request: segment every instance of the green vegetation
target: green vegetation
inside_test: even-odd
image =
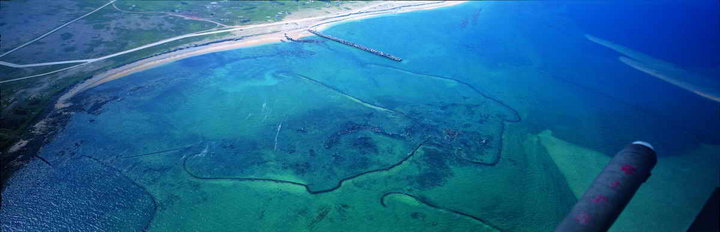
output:
[[[62,33],[61,36],[62,40],[67,40],[73,37],[73,34],[71,33],[65,32],[67,33]]]
[[[211,21],[227,25],[239,25],[263,23],[270,21],[278,21],[293,13],[303,9],[319,9],[339,6],[340,2],[300,1],[278,2],[263,2],[157,1],[119,1],[114,4],[119,10],[111,5],[51,35],[0,59],[4,61],[23,63],[92,58],[140,46],[175,36],[215,28],[221,26]],[[30,137],[29,127],[38,121],[50,108],[49,106],[60,93],[95,73],[153,55],[192,44],[227,38],[229,32],[201,37],[188,38],[145,49],[89,65],[71,72],[62,72],[15,82],[0,84],[0,144],[0,151],[4,151],[21,138]],[[19,69],[0,66],[0,81],[48,72],[78,64],[68,64]],[[98,7],[102,4],[95,1],[71,0],[75,7],[57,11],[53,17],[73,18],[79,16]],[[29,2],[16,1],[12,4],[29,4]]]
[[[3,84],[0,94],[2,109],[2,123],[0,127],[0,148],[6,149],[16,141],[28,135],[30,126],[40,118],[45,112],[54,97],[61,93],[65,89],[84,79],[84,76],[77,76],[67,78],[59,79],[55,81],[40,93],[33,94],[29,93],[23,98],[14,98],[16,91],[27,89],[27,86],[35,82],[31,80],[24,80],[7,84]],[[13,108],[7,108],[12,104]]]
[[[94,24],[93,27],[93,29],[98,30],[100,30],[105,29],[106,25],[100,24]]]
[[[32,75],[44,73],[71,66],[76,64],[65,64],[63,65],[40,66],[29,68],[13,68],[5,66],[0,66],[0,73],[3,73],[0,76],[0,81],[5,80]],[[4,90],[10,89],[11,84],[0,84],[1,89]],[[31,82],[25,84],[33,84],[32,80]],[[25,86],[30,88],[30,85]]]
[[[107,60],[102,68],[87,72],[81,72],[62,78],[52,75],[3,84],[0,89],[0,110],[2,114],[2,122],[0,126],[0,150],[4,151],[19,139],[30,136],[29,129],[49,109],[48,107],[58,95],[68,88],[91,76],[92,73],[104,71],[114,67],[167,51],[199,40],[214,39],[222,38],[224,33],[203,38],[191,38],[179,40],[120,56]],[[25,76],[47,72],[71,66],[76,64],[59,65],[31,68],[19,69],[0,66],[0,71],[11,76]],[[47,87],[42,89],[42,95],[34,91],[23,91],[39,85],[40,82],[48,83]]]
[[[239,25],[281,20],[289,14],[298,10],[311,8],[318,9],[325,7],[338,5],[338,2],[333,3],[318,1],[218,1],[214,2],[204,1],[123,1],[115,4],[121,9],[134,12],[159,13],[171,13],[208,19],[229,25]]]

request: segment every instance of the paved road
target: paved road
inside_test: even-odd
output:
[[[353,11],[348,13],[343,13],[330,16],[322,16],[275,22],[271,23],[242,26],[231,26],[230,28],[217,30],[191,33],[162,40],[134,48],[96,58],[38,63],[26,64],[18,64],[0,61],[0,65],[18,68],[43,66],[65,64],[76,63],[80,64],[48,72],[24,77],[0,81],[0,84],[22,80],[55,73],[77,67],[86,64],[111,58],[140,50],[156,46],[181,39],[236,31],[294,24],[308,21],[312,21],[304,26],[305,29],[332,22],[342,21],[342,18],[346,18],[351,16],[366,15],[371,15],[403,8],[421,6],[431,4],[437,4],[443,2],[422,3],[390,8],[383,8],[375,10],[368,10],[387,3],[383,2],[370,5]],[[114,0],[103,6],[106,6],[116,1]],[[297,28],[287,30],[297,30]]]

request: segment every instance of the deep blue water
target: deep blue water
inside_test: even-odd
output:
[[[352,40],[359,40],[372,47],[377,47],[401,56],[442,56],[441,61],[415,68],[430,71],[441,70],[448,75],[480,74],[469,79],[481,88],[498,83],[498,89],[486,88],[490,92],[501,95],[519,96],[531,89],[547,93],[555,91],[566,92],[586,101],[580,104],[564,103],[552,96],[546,96],[539,101],[549,101],[559,105],[550,110],[545,107],[527,116],[527,122],[540,124],[541,129],[551,129],[565,139],[612,154],[615,148],[631,139],[646,139],[660,144],[669,150],[664,155],[675,154],[692,143],[720,143],[720,107],[717,103],[703,98],[634,69],[618,61],[619,53],[585,40],[584,33],[598,36],[703,74],[720,82],[720,59],[712,54],[720,53],[719,5],[715,1],[626,3],[619,2],[506,2],[493,5],[494,11],[485,9],[478,17],[482,25],[467,24],[469,28],[458,28],[457,21],[470,20],[483,3],[474,3],[451,9],[440,9],[429,13],[423,12],[407,13],[416,15],[433,14],[446,20],[429,20],[423,17],[407,17],[389,24],[381,20],[346,23],[355,26],[350,31],[338,26],[327,31]],[[523,67],[544,73],[541,80],[527,79],[512,72]],[[595,112],[603,117],[588,120],[576,112]],[[502,78],[484,78],[496,69],[509,74]],[[442,50],[450,47],[463,54],[454,56],[443,56]],[[408,39],[404,36],[379,36],[393,33],[402,27],[404,34],[416,35]],[[507,97],[506,101],[520,108],[524,99]],[[563,82],[571,86],[566,89],[553,89],[552,83]],[[443,48],[433,49],[430,41],[437,41]],[[591,128],[583,127],[589,120],[597,125]],[[602,134],[584,137],[583,131]],[[557,114],[576,119],[567,120]],[[501,65],[515,65],[508,69]],[[544,96],[526,96],[534,99]],[[632,114],[632,119],[622,114]]]
[[[234,230],[241,226],[252,229],[341,231],[350,230],[420,230],[491,231],[490,227],[516,231],[551,231],[576,199],[568,185],[572,169],[553,162],[551,147],[541,143],[543,132],[551,131],[553,138],[570,144],[564,150],[593,152],[602,161],[629,142],[640,139],[654,144],[661,158],[656,179],[674,176],[638,194],[647,200],[628,207],[631,212],[653,211],[634,219],[621,218],[616,231],[675,231],[686,227],[708,191],[719,184],[715,174],[720,152],[720,105],[621,63],[618,53],[586,39],[585,34],[594,35],[719,81],[720,54],[719,5],[716,1],[670,2],[472,2],[453,7],[372,18],[340,24],[322,32],[404,58],[401,64],[332,42],[302,44],[286,42],[197,56],[134,74],[90,90],[73,101],[85,110],[74,115],[65,129],[39,153],[58,167],[51,169],[36,161],[18,173],[3,194],[2,227],[10,229],[60,227],[169,230]],[[54,210],[49,223],[37,223],[46,208]],[[257,183],[236,178],[268,178],[281,181]],[[484,220],[469,219],[446,209],[463,212]],[[87,200],[106,204],[77,204],[77,208],[67,206]],[[105,175],[111,178],[90,181],[82,178]],[[673,219],[661,220],[662,213],[674,212]],[[633,223],[648,224],[647,228],[634,227]],[[128,221],[120,227],[117,218]]]
[[[580,110],[608,112],[609,117],[599,118],[600,130],[606,130],[604,138],[628,135],[624,140],[632,136],[664,143],[671,151],[664,154],[672,154],[685,143],[718,143],[720,126],[720,108],[717,103],[707,100],[633,69],[617,61],[618,53],[583,39],[582,33],[594,35],[704,74],[709,78],[720,82],[719,57],[711,55],[720,52],[720,10],[717,2],[711,1],[673,2],[666,1],[629,3],[622,1],[608,2],[549,2],[538,3],[516,2],[501,4],[507,15],[495,23],[483,25],[485,33],[477,33],[464,39],[480,39],[501,37],[504,42],[527,41],[542,60],[537,61],[540,70],[545,71],[550,77],[548,82],[560,80],[576,86],[565,91],[575,92],[590,98],[585,104],[558,108],[556,112]],[[565,120],[555,123],[548,121],[538,122],[545,127],[559,125],[575,130],[562,137],[599,149],[615,147],[622,143],[619,139],[613,144],[604,144],[596,138],[587,138],[591,141],[577,141],[578,137],[572,133],[580,133],[582,126],[572,124],[583,122],[582,116],[576,120]],[[621,116],[613,116],[612,112],[631,112],[636,115],[642,115],[641,119],[628,122]],[[528,54],[528,49],[514,52],[505,50],[502,55],[521,57]],[[549,88],[542,86],[527,86],[508,90],[523,91],[527,88]],[[691,137],[680,137],[677,133],[691,134]],[[552,110],[545,110],[539,114],[553,114]],[[494,44],[484,43],[480,46],[498,46]],[[485,15],[495,13],[485,11]],[[517,39],[510,36],[523,37]]]
[[[619,1],[608,3],[584,4],[583,3],[571,4],[565,11],[583,31],[615,42],[705,75],[715,81],[720,81],[720,56],[711,55],[720,53],[720,14],[720,4],[715,1],[664,1],[631,3]],[[606,75],[607,82],[590,80],[585,80],[585,83],[599,85],[607,84],[608,88],[596,87],[604,92],[655,110],[670,120],[673,126],[696,128],[700,129],[699,133],[707,136],[698,140],[717,144],[720,118],[720,108],[717,103],[702,99],[676,87],[657,80],[643,77],[644,73],[633,73],[633,75],[624,74]],[[599,51],[599,55],[613,54],[612,50]]]

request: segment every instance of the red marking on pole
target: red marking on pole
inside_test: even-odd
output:
[[[608,198],[606,196],[602,195],[599,195],[595,196],[592,200],[593,202],[598,203],[604,202],[608,201]]]
[[[620,181],[615,181],[610,184],[610,188],[615,189],[617,189],[620,185],[621,184]]]
[[[637,169],[637,168],[632,165],[628,164],[624,164],[626,165],[621,166],[621,170],[626,173],[624,174],[630,175],[634,174]]]
[[[590,221],[591,217],[589,214],[585,213],[578,213],[574,218],[579,224],[583,225],[587,225]]]

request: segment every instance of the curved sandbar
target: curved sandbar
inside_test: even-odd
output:
[[[383,207],[387,207],[385,200],[386,197],[393,195],[399,195],[412,198],[416,201],[434,209],[447,212],[467,218],[478,222],[496,231],[502,231],[501,229],[487,221],[483,219],[473,215],[456,210],[443,207],[435,204],[422,197],[415,196],[404,192],[387,192],[380,197],[380,203]]]

